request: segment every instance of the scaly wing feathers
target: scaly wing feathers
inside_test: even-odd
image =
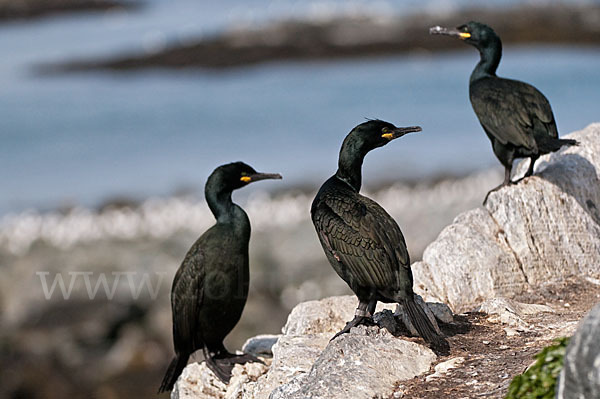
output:
[[[375,202],[356,193],[353,197],[329,195],[325,196],[313,215],[313,220],[320,233],[320,237],[326,247],[340,264],[336,270],[345,279],[348,274],[343,270],[347,267],[354,284],[364,287],[371,287],[384,290],[393,289],[398,285],[398,274],[401,268],[409,268],[409,259],[404,239],[398,226],[388,213]]]
[[[188,252],[174,278],[171,299],[173,315],[177,315],[173,320],[173,334],[176,352],[184,352],[191,353],[195,350],[203,346],[203,342],[197,342],[199,336],[197,322],[199,310],[203,300],[204,288],[203,290],[205,276],[204,269],[204,255],[199,245],[195,244]]]

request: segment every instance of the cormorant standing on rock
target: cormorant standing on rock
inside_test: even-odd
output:
[[[559,139],[556,124],[551,107],[546,97],[533,86],[523,82],[497,77],[496,72],[502,53],[502,45],[500,39],[489,26],[476,22],[470,22],[453,29],[432,26],[430,33],[456,37],[477,48],[480,53],[480,60],[470,76],[469,93],[472,106],[482,126],[492,143],[493,151],[505,168],[505,178],[502,184],[491,190],[485,197],[484,204],[490,193],[510,184],[514,184],[510,179],[512,164],[515,158],[529,157],[531,161],[524,177],[532,176],[535,161],[542,155],[556,151],[565,145],[577,145],[577,141],[569,139]]]
[[[251,167],[241,161],[220,166],[209,176],[205,188],[205,198],[217,222],[200,237],[192,246],[175,275],[172,287],[171,300],[173,319],[173,338],[176,355],[170,364],[158,392],[170,391],[187,363],[189,356],[202,348],[207,365],[224,384],[229,382],[234,364],[260,360],[250,354],[238,355],[229,353],[223,345],[223,340],[239,321],[247,299],[249,279],[249,264],[248,251],[251,228],[248,217],[244,210],[232,201],[232,191],[245,186],[252,182],[267,179],[282,179],[279,174],[258,173]]]
[[[379,120],[370,120],[357,126],[347,135],[341,147],[337,172],[322,185],[312,204],[311,211],[312,220],[325,253],[332,267],[358,297],[359,304],[354,317],[334,338],[349,331],[353,327],[363,323],[371,323],[377,301],[400,304],[405,308],[410,319],[418,332],[433,348],[446,353],[449,348],[447,341],[439,335],[425,313],[415,301],[409,256],[401,230],[392,217],[377,203],[359,194],[362,178],[361,170],[364,157],[371,150],[385,145],[391,141],[408,133],[421,131],[420,127],[397,128],[390,123]]]

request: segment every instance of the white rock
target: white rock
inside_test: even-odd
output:
[[[358,302],[355,296],[340,296],[305,302],[298,305],[290,313],[282,335],[253,337],[244,344],[243,351],[258,353],[267,353],[272,350],[273,359],[266,359],[268,366],[252,363],[235,366],[230,384],[226,386],[216,379],[204,363],[188,365],[176,385],[172,397],[180,399],[186,398],[251,399],[284,398],[325,395],[329,398],[388,396],[392,394],[396,381],[408,379],[427,371],[436,357],[431,350],[419,344],[391,335],[386,329],[394,330],[397,322],[392,313],[395,304],[378,304],[375,318],[386,328],[358,326],[330,343],[331,338],[352,319]],[[436,312],[447,318],[452,316],[447,307],[436,304]],[[433,318],[433,314],[421,299],[415,298]],[[359,390],[352,396],[348,396],[349,385]],[[331,383],[325,393],[321,392],[322,385]],[[362,384],[356,385],[358,379]]]
[[[330,343],[316,361],[308,374],[276,389],[270,399],[338,398],[369,399],[375,397],[386,397],[392,395],[396,382],[409,379],[428,371],[436,356],[431,350],[419,344],[394,337],[385,330],[374,327],[360,326],[352,329],[350,333],[342,335]]]
[[[192,399],[217,398],[222,399],[226,390],[225,384],[218,380],[208,368],[204,362],[200,363],[194,363],[188,364],[177,381],[171,394],[171,399]]]
[[[447,304],[443,303],[435,302],[427,302],[428,307],[435,316],[435,318],[445,323],[452,323],[454,320],[453,314],[450,308]]]
[[[257,355],[265,355],[272,356],[272,347],[282,335],[263,334],[253,337],[249,338],[242,346],[242,352]]]
[[[506,298],[494,298],[486,301],[479,306],[476,310],[487,314],[490,316],[488,320],[505,324],[511,327],[515,327],[523,331],[527,331],[528,329],[527,322],[522,319],[526,316],[542,313],[551,313],[555,312],[552,308],[546,305],[536,304],[528,304],[522,303]]]
[[[433,379],[438,378],[442,376],[452,369],[455,368],[464,362],[464,357],[456,357],[440,363],[434,367],[435,373],[426,377],[426,381],[429,381]]]
[[[321,300],[309,301],[298,304],[291,312],[285,325],[282,330],[283,334],[289,336],[327,333],[334,334],[343,328],[347,322],[353,318],[358,301],[355,296],[349,296],[330,297]]]
[[[229,384],[225,385],[210,371],[205,362],[199,363],[191,363],[186,367],[177,381],[171,394],[171,399],[232,399],[249,398],[247,391],[252,388],[256,380],[268,370],[269,359],[264,359],[267,364],[255,363],[247,363],[243,365],[236,365],[232,371],[232,376]]]
[[[282,336],[273,347],[273,360],[269,372],[265,375],[259,378],[253,392],[251,397],[257,399],[267,399],[273,390],[297,377],[307,374],[315,361],[327,345],[332,336],[329,332],[328,333],[312,334],[301,336]]]
[[[452,224],[444,229],[436,240],[427,247],[423,255],[423,261],[412,264],[416,291],[428,299],[448,303],[455,312],[462,312],[489,298],[514,295],[547,281],[559,281],[570,275],[600,279],[600,201],[600,124],[592,124],[585,129],[566,136],[580,141],[580,146],[567,147],[538,159],[536,174],[516,185],[506,187],[490,195],[486,207],[472,210],[459,215]],[[519,165],[520,174],[527,166],[527,160],[524,165]],[[497,184],[490,181],[490,188]]]

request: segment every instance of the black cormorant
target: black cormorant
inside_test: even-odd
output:
[[[235,355],[228,352],[223,344],[223,340],[239,321],[247,299],[249,279],[249,266],[248,251],[251,228],[248,217],[244,210],[232,201],[232,191],[245,186],[252,182],[267,179],[282,179],[279,174],[258,173],[251,167],[241,161],[220,166],[209,176],[205,188],[205,198],[216,219],[216,224],[206,231],[193,245],[186,255],[173,280],[171,296],[174,347],[176,355],[170,364],[158,392],[172,390],[174,384],[187,363],[189,356],[201,348],[208,366],[221,381],[228,383],[234,364],[260,360],[250,355]]]
[[[505,168],[505,177],[503,183],[490,191],[485,197],[484,204],[490,193],[512,183],[510,179],[512,165],[515,158],[530,157],[529,167],[524,177],[532,176],[535,162],[541,155],[556,151],[564,145],[576,145],[577,141],[568,139],[559,139],[553,112],[547,98],[533,86],[520,81],[496,77],[496,70],[501,59],[502,47],[500,37],[488,26],[478,22],[470,22],[455,29],[436,27],[430,28],[430,33],[456,37],[477,48],[480,54],[480,60],[470,76],[469,93],[472,106],[482,126],[492,143],[493,151]]]
[[[421,131],[420,127],[397,128],[390,123],[378,120],[370,120],[355,127],[345,138],[340,151],[337,172],[322,185],[312,204],[311,211],[312,220],[326,256],[334,269],[358,297],[359,303],[353,320],[347,323],[344,329],[336,334],[333,338],[349,331],[353,327],[363,323],[371,323],[377,301],[400,304],[404,307],[418,333],[435,349],[446,352],[449,348],[446,340],[438,334],[423,310],[414,300],[413,281],[408,251],[401,230],[394,220],[382,207],[372,200],[359,194],[362,179],[361,170],[364,157],[371,150],[385,145],[391,141],[408,133]]]

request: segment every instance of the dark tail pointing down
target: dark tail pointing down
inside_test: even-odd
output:
[[[412,299],[412,298],[401,301],[412,323],[421,337],[429,344],[436,354],[445,355],[449,355],[450,348],[446,339],[438,334],[422,308]]]
[[[186,366],[190,355],[178,354],[173,358],[170,364],[164,377],[160,387],[158,393],[169,391],[173,389],[175,383],[182,372]]]

